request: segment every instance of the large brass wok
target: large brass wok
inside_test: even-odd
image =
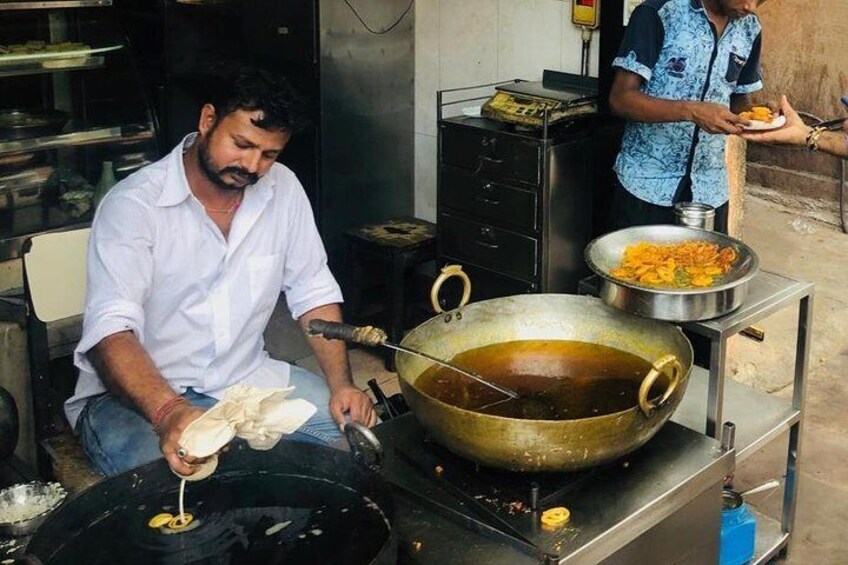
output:
[[[654,367],[640,387],[639,404],[620,412],[573,420],[525,420],[478,413],[441,402],[419,391],[414,384],[431,365],[427,360],[401,353],[396,354],[396,365],[404,398],[420,422],[437,441],[459,455],[485,465],[517,471],[571,471],[610,462],[644,445],[671,416],[683,397],[692,364],[692,346],[678,328],[668,323],[633,316],[606,306],[597,298],[568,295],[543,294],[513,296],[474,303],[447,314],[440,314],[407,333],[401,344],[447,360],[465,351],[496,343],[519,340],[572,340],[601,344],[632,353],[652,363]],[[661,394],[648,395],[655,381]]]

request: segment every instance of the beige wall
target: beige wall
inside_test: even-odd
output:
[[[848,93],[848,0],[770,0],[759,10],[763,29],[763,70],[766,88],[755,96],[755,100],[777,100],[781,94],[787,94],[794,107],[826,119],[848,115],[838,98]],[[748,182],[772,189],[774,198],[792,200],[813,212],[835,222],[841,164],[835,158],[789,149],[779,149],[748,144]]]

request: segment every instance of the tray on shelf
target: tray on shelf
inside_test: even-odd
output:
[[[4,0],[0,4],[0,12],[5,11],[18,11],[41,10],[105,7],[112,5],[112,0],[45,0],[39,1],[35,0],[15,1]]]
[[[40,166],[0,176],[0,210],[22,207],[40,203],[42,198],[43,188],[53,173],[53,166]]]
[[[90,69],[98,69],[103,67],[105,63],[105,56],[88,56],[80,58],[69,58],[53,59],[42,61],[25,62],[18,64],[10,64],[0,66],[0,78],[49,73],[74,71]]]
[[[70,118],[69,113],[58,110],[49,110],[38,108],[32,109],[18,108],[0,109],[0,142],[59,134]]]
[[[109,126],[70,132],[51,136],[39,137],[6,141],[0,141],[0,155],[20,153],[64,147],[88,145],[111,142],[126,144],[152,139],[154,135],[152,131],[141,126],[125,125],[123,126]]]
[[[16,65],[37,62],[42,64],[57,60],[80,59],[84,59],[96,54],[112,52],[123,48],[123,45],[108,45],[110,46],[93,47],[87,46],[80,48],[68,50],[52,51],[37,51],[33,53],[0,53],[0,68],[9,65]]]

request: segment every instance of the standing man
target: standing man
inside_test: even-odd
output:
[[[725,135],[741,133],[745,121],[736,114],[750,107],[749,94],[762,88],[760,69],[761,27],[755,12],[761,0],[647,0],[634,10],[614,64],[617,69],[610,96],[610,105],[613,112],[627,120],[621,150],[616,161],[610,223],[612,229],[648,224],[675,223],[674,203],[696,201],[716,207],[716,230],[727,233],[728,182],[725,161]]]
[[[193,461],[179,458],[177,441],[185,427],[221,398],[228,387],[240,383],[265,388],[295,386],[294,396],[313,402],[319,410],[296,434],[300,439],[330,443],[338,439],[345,417],[372,426],[377,419],[369,398],[352,384],[345,343],[318,338],[309,340],[326,379],[269,357],[264,348],[263,332],[282,291],[292,312],[304,329],[313,317],[340,321],[340,289],[328,268],[326,255],[305,192],[292,171],[275,161],[305,118],[297,98],[284,80],[263,71],[246,69],[227,79],[220,90],[201,110],[197,133],[189,135],[165,158],[135,173],[114,187],[99,207],[92,228],[88,257],[88,284],[82,336],[74,356],[80,372],[75,395],[66,404],[66,413],[97,472],[110,476],[163,456],[177,473],[193,474]]]

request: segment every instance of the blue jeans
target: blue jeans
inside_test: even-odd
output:
[[[80,440],[95,471],[104,476],[112,476],[162,457],[159,447],[159,439],[149,422],[132,408],[111,394],[106,393],[89,400],[80,415],[76,428]],[[291,369],[289,384],[296,387],[295,397],[306,399],[319,409],[306,423],[293,434],[283,438],[315,443],[330,444],[343,437],[329,410],[329,390],[324,379],[304,369],[293,365]],[[208,409],[218,401],[214,398],[189,389],[182,395],[193,405]]]

